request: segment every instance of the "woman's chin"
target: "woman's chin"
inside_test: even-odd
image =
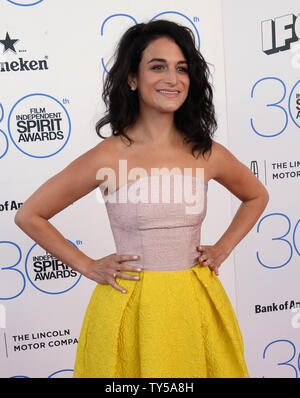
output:
[[[173,105],[174,106],[167,106],[159,107],[158,110],[159,111],[162,113],[173,113],[179,109],[180,107],[181,106],[177,106]]]

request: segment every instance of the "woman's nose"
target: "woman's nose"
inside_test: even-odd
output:
[[[172,70],[174,69],[169,68],[166,73],[165,81],[168,83],[175,85],[177,82],[177,75],[176,70]]]

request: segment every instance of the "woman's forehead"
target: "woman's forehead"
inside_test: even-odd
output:
[[[185,60],[184,54],[178,45],[172,40],[168,38],[163,37],[154,40],[148,44],[143,53],[143,60],[147,63],[153,59],[175,60],[180,61]]]

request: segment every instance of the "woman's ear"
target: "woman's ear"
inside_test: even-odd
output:
[[[133,91],[137,89],[137,80],[135,76],[131,74],[129,74],[128,77],[128,84]]]

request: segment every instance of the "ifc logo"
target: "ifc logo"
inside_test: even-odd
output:
[[[61,151],[68,141],[71,133],[71,123],[69,115],[64,105],[55,98],[47,94],[35,93],[25,96],[18,100],[11,110],[8,117],[8,130],[11,140],[18,149],[26,155],[37,158],[44,158],[52,156]]]

